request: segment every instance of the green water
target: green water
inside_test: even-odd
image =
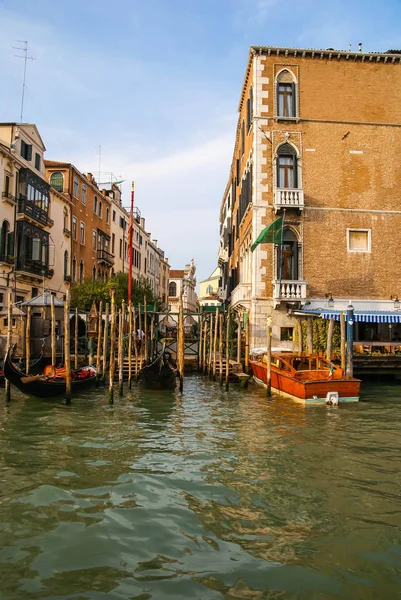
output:
[[[401,597],[401,518],[400,467],[401,387],[365,388],[364,397],[369,401],[337,408],[322,406],[305,408],[288,400],[266,401],[263,390],[253,387],[246,391],[233,386],[228,393],[201,377],[186,378],[184,396],[133,390],[109,407],[105,392],[94,390],[67,407],[58,402],[27,399],[13,389],[13,402],[7,406],[0,391],[0,599],[8,599],[186,599],[337,599],[386,600]]]

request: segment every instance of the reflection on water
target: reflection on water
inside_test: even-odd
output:
[[[337,408],[323,406],[306,408],[288,401],[266,400],[263,390],[231,388],[228,394],[209,380],[196,377],[186,379],[184,395],[133,390],[110,407],[104,390],[75,399],[71,408],[57,402],[27,399],[13,391],[13,401],[8,407],[0,395],[0,599],[150,599],[173,598],[228,599],[270,598],[310,600],[349,598],[368,600],[399,597],[401,578],[401,518],[399,452],[401,409],[401,387],[365,387],[364,396],[369,402]]]

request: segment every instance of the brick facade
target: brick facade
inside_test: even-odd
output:
[[[226,274],[225,281],[226,295],[235,310],[250,312],[251,345],[265,345],[265,316],[273,313],[273,345],[280,345],[280,327],[291,327],[296,323],[290,312],[306,304],[324,307],[330,291],[340,309],[347,300],[368,302],[372,310],[388,302],[391,309],[390,296],[399,296],[397,262],[388,258],[396,255],[400,242],[401,213],[398,184],[401,179],[401,167],[398,160],[401,143],[401,55],[356,53],[261,47],[252,47],[240,99],[239,116],[229,182],[223,200],[221,216],[231,210],[231,223],[222,223],[221,255],[227,249],[227,261],[220,261]],[[249,249],[249,235],[254,242],[262,230],[282,214],[285,202],[285,245],[281,282],[279,278],[278,249],[272,244],[260,244],[252,254]],[[240,201],[248,171],[252,171],[252,193],[245,206]],[[351,251],[359,235],[362,241],[364,251]],[[287,287],[283,287],[284,271],[291,274]],[[251,123],[247,116],[252,102]],[[292,184],[282,183],[287,176]]]

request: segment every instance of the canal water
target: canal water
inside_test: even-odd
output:
[[[363,403],[339,407],[307,406],[276,399],[268,402],[261,388],[220,390],[219,385],[195,375],[186,379],[184,394],[139,391],[137,387],[109,407],[105,390],[94,390],[67,407],[59,401],[27,399],[13,389],[13,403],[5,405],[4,390],[0,392],[0,594],[1,600],[68,599],[110,600],[117,599],[261,599],[310,600],[343,599],[373,600],[400,598],[401,585],[401,503],[400,482],[401,386],[365,387]]]

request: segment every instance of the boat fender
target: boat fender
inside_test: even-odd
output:
[[[326,396],[326,405],[330,405],[337,406],[339,405],[339,396],[338,392],[328,392]]]

